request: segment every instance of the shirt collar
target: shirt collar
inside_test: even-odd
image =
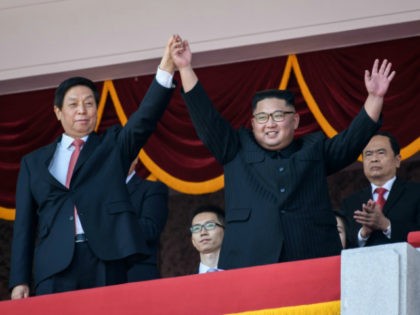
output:
[[[282,158],[290,158],[291,156],[292,155],[299,150],[299,145],[297,141],[292,141],[288,146],[280,150],[276,151],[268,151],[270,156],[273,158],[281,157]]]
[[[200,261],[199,270],[199,274],[203,273],[207,273],[207,271],[212,267],[210,267],[206,265],[201,262]],[[217,269],[217,266],[216,267]]]
[[[376,184],[371,183],[372,194],[374,193],[376,188],[381,187],[385,188],[389,192],[391,189],[396,179],[396,176],[394,176],[394,177],[387,181],[384,185],[380,186],[374,185]]]
[[[62,135],[61,142],[61,146],[66,149],[70,148],[70,147],[74,140],[75,139],[71,137],[64,133]],[[85,143],[90,135],[87,135],[81,138]]]
[[[127,176],[126,181],[126,185],[136,173],[137,172],[133,171]]]

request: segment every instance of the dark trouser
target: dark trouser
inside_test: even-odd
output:
[[[63,271],[48,278],[40,282],[37,286],[35,290],[36,295],[40,295],[61,292],[98,287],[107,285],[118,284],[126,282],[126,271],[124,262],[122,260],[109,262],[102,261],[95,256],[91,250],[87,242],[75,243],[75,250],[71,264]]]
[[[127,275],[127,281],[130,282],[134,282],[141,281],[158,279],[160,278],[160,274],[156,264],[149,264],[138,262],[132,264],[128,266]]]

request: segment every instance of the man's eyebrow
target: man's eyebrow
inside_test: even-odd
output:
[[[76,96],[68,95],[67,99],[72,100],[78,99],[78,97]],[[84,100],[88,98],[92,98],[95,97],[91,94],[87,95],[83,98]]]

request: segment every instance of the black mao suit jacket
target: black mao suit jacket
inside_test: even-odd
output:
[[[380,125],[372,121],[363,108],[347,129],[334,138],[329,139],[319,132],[308,135],[294,141],[289,147],[277,152],[264,150],[255,140],[251,131],[243,128],[235,130],[216,111],[199,82],[194,88],[183,96],[198,135],[224,168],[225,188],[226,227],[218,266],[223,269],[243,267],[339,254],[341,246],[328,192],[327,175],[337,171],[354,161]]]
[[[160,236],[163,229],[166,223],[168,215],[168,190],[167,186],[160,182],[155,182],[142,179],[135,174],[127,184],[128,191],[130,195],[130,200],[136,212],[138,225],[141,230],[144,239],[150,252],[150,256],[141,261],[137,261],[129,267],[127,278],[129,282],[155,279],[160,277],[158,265],[158,255]]]
[[[136,212],[131,203],[125,182],[130,164],[155,128],[157,123],[170,99],[173,89],[165,89],[154,79],[138,110],[130,118],[124,127],[116,126],[110,128],[102,135],[91,133],[81,152],[75,168],[69,188],[65,187],[50,174],[48,168],[61,137],[51,144],[41,148],[23,157],[19,173],[16,196],[16,214],[12,247],[10,287],[30,282],[32,267],[35,285],[44,279],[65,269],[71,262],[75,246],[74,237],[74,222],[73,209],[75,204],[92,251],[98,258],[105,261],[122,259],[134,254],[150,254],[137,224]]]
[[[391,238],[386,237],[382,231],[374,231],[367,241],[365,246],[379,245],[398,242],[406,242],[408,233],[412,231],[420,230],[420,183],[407,182],[397,178],[390,191],[386,202],[383,209],[384,214],[391,222]],[[346,198],[342,204],[342,210],[345,214],[347,223],[346,236],[349,242],[348,247],[358,247],[358,233],[362,225],[358,223],[353,219],[354,211],[362,209],[362,204],[367,202],[369,199],[373,199],[371,187],[370,186]]]

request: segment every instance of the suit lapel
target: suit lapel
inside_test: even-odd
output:
[[[91,133],[89,136],[87,141],[83,146],[76,164],[73,174],[75,177],[78,171],[81,167],[94,152],[100,141],[100,140],[99,136],[95,133]]]
[[[369,187],[365,188],[362,192],[360,196],[361,198],[361,202],[359,206],[360,208],[361,211],[362,209],[362,203],[368,203],[366,202],[370,199],[374,200],[373,199],[371,187],[370,185]]]
[[[390,191],[383,210],[383,211],[386,216],[389,212],[394,206],[398,201],[402,195],[404,191],[405,184],[397,179],[394,183]]]
[[[141,183],[141,182],[137,176],[139,175],[135,174],[134,175],[127,184],[127,189],[129,193],[130,196],[138,190],[138,188],[137,188]]]
[[[56,139],[56,141],[50,144],[45,147],[43,166],[40,170],[43,173],[42,178],[43,178],[47,179],[50,183],[51,185],[58,186],[61,188],[64,187],[54,176],[50,173],[49,168],[52,159],[55,153],[57,148],[57,144],[61,141],[61,136]]]

